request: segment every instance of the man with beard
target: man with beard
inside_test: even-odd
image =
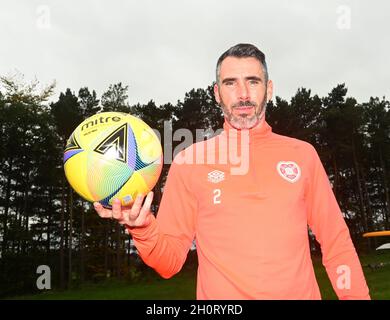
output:
[[[369,294],[360,263],[341,212],[333,194],[328,178],[316,151],[309,143],[273,133],[265,118],[266,103],[272,98],[273,83],[269,80],[265,56],[259,49],[249,44],[238,44],[222,54],[217,63],[214,91],[216,100],[222,108],[225,120],[223,133],[205,142],[196,143],[177,155],[175,160],[183,156],[183,152],[190,154],[202,149],[216,157],[214,163],[172,163],[164,190],[163,196],[156,219],[150,211],[153,193],[148,194],[143,205],[144,195],[139,195],[131,208],[121,208],[120,201],[115,200],[111,211],[96,203],[94,207],[101,217],[117,219],[131,234],[142,259],[163,277],[168,278],[179,272],[184,263],[192,241],[196,239],[198,263],[197,299],[321,299],[311,259],[308,235],[308,225],[314,233],[321,246],[323,262],[335,291],[340,299],[370,299]],[[220,161],[223,155],[211,147],[225,145],[230,149],[235,146],[248,157],[248,165],[245,171],[234,174],[232,170],[233,163]],[[246,135],[248,139],[240,139]]]

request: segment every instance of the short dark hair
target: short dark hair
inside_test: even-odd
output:
[[[241,43],[236,45],[232,47],[226,51],[219,57],[216,68],[216,80],[219,84],[219,78],[220,68],[223,60],[229,56],[233,57],[242,58],[252,57],[257,59],[261,64],[263,68],[266,83],[268,80],[268,73],[266,61],[265,54],[261,51],[255,46],[251,44],[245,44]]]

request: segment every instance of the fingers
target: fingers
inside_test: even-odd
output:
[[[149,192],[147,196],[144,204],[136,221],[137,223],[137,225],[143,225],[148,222],[148,216],[150,213],[151,212],[150,209],[153,199],[153,192]]]
[[[112,217],[115,219],[121,219],[122,217],[122,212],[121,203],[120,199],[117,198],[112,201]]]
[[[112,217],[112,213],[110,209],[107,209],[102,206],[99,202],[94,202],[94,207],[100,217],[105,218],[110,218]]]
[[[122,218],[121,201],[118,199],[114,199],[112,203],[112,207],[111,209],[107,208],[104,208],[101,203],[97,202],[93,203],[95,209],[100,217],[105,218],[113,218],[118,219]]]
[[[129,214],[128,219],[130,221],[135,221],[138,217],[140,213],[141,208],[144,197],[144,195],[142,194],[138,194],[134,202]]]
[[[115,198],[112,202],[112,209],[108,209],[103,207],[99,202],[94,202],[94,207],[100,217],[105,218],[113,218],[117,220],[121,225],[126,224],[130,226],[143,226],[147,224],[150,220],[150,210],[153,199],[153,192],[149,192],[147,196],[143,205],[142,204],[145,197],[143,194],[138,194],[131,208],[131,209],[122,207],[120,199]]]
[[[149,192],[142,207],[142,203],[145,195],[140,194],[136,199],[131,210],[127,210],[123,211],[123,219],[118,221],[121,225],[125,224],[131,227],[139,227],[147,225],[150,221],[150,217],[151,213],[150,209],[153,199],[153,192]]]

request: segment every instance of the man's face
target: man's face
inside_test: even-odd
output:
[[[271,81],[266,82],[264,72],[261,63],[255,58],[250,57],[246,58],[226,57],[220,66],[219,83],[214,85],[214,91],[216,100],[221,106],[227,121],[234,127],[238,129],[249,129],[258,125],[263,118],[267,101],[272,97],[273,86]]]

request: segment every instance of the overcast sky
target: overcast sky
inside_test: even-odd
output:
[[[24,74],[27,80],[37,79],[45,85],[56,79],[57,85],[55,98],[68,87],[77,93],[80,87],[85,86],[96,90],[99,96],[113,83],[121,82],[129,86],[129,103],[145,103],[151,99],[160,104],[168,102],[174,103],[192,88],[205,88],[214,80],[216,60],[225,50],[241,41],[255,44],[266,54],[270,77],[274,82],[275,94],[289,100],[299,87],[303,86],[322,96],[327,94],[336,84],[345,82],[349,90],[348,95],[356,97],[359,102],[367,101],[370,96],[390,97],[390,21],[389,16],[390,2],[383,0],[362,1],[314,0],[196,0],[130,1],[64,0],[20,1],[0,0],[0,75],[14,74],[16,69]]]

